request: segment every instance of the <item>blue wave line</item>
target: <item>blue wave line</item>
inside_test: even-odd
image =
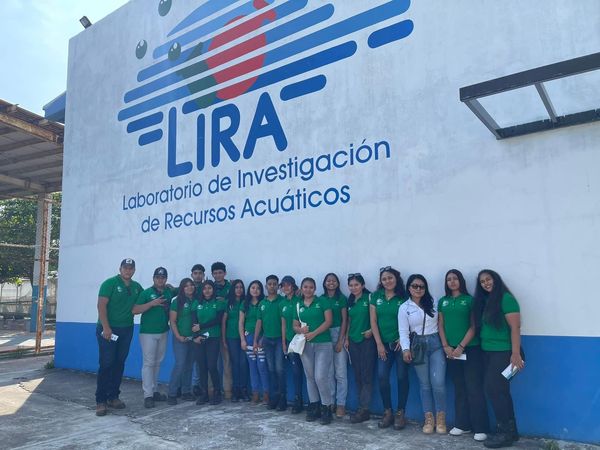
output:
[[[206,52],[210,45],[210,41],[204,41],[182,52],[179,58],[173,61],[168,58],[144,69],[139,72],[137,78],[138,81],[143,81],[153,76],[177,66],[190,61],[200,56]],[[277,16],[274,22],[279,20],[299,10],[303,9],[306,5],[308,0],[290,0],[285,3],[275,8],[274,11]],[[193,54],[198,52],[199,47],[202,51],[196,56]],[[127,93],[124,101],[127,101]],[[308,23],[304,26],[310,26]],[[178,80],[180,82],[181,76]],[[275,30],[274,28],[271,32]]]
[[[352,56],[357,51],[357,44],[353,41],[349,41],[294,62],[270,71],[260,75],[252,87],[246,93],[269,86],[278,82],[312,70],[316,69]],[[182,107],[182,111],[187,114],[203,108],[206,98],[212,97],[212,93],[186,102]],[[226,100],[216,99],[210,106]]]
[[[267,66],[302,52],[345,36],[362,29],[403,13],[410,7],[410,0],[392,0],[389,2],[319,30],[275,49],[264,53],[266,57],[263,67]],[[190,91],[199,86],[215,87],[214,77],[210,76],[195,81],[191,83],[124,109],[119,112],[118,119],[123,120],[164,105],[170,102],[184,98],[196,92]],[[245,64],[244,61],[232,67]]]
[[[229,6],[238,0],[210,0],[205,3],[193,11],[170,31],[167,36],[170,36],[207,17]]]
[[[216,31],[224,27],[229,22],[235,18],[244,15],[248,15],[261,10],[257,10],[254,6],[254,1],[250,0],[234,9],[186,33],[159,46],[154,50],[153,55],[155,59],[168,53],[172,45],[176,42],[182,46],[194,41],[208,34]],[[270,4],[275,0],[264,0]]]
[[[320,75],[286,86],[281,90],[280,95],[281,100],[286,101],[305,95],[319,91],[325,87],[327,79],[324,75]]]
[[[404,38],[411,34],[414,28],[414,23],[410,20],[406,20],[392,25],[376,31],[371,34],[368,39],[368,45],[372,48],[376,48],[384,45]]]
[[[145,133],[139,136],[138,143],[141,146],[147,145],[154,142],[158,141],[162,138],[163,134],[163,130],[159,129],[146,133]]]
[[[127,126],[127,132],[130,133],[135,132],[150,126],[156,125],[162,122],[164,116],[162,112],[158,112],[131,122]]]

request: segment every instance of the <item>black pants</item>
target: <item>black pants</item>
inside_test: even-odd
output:
[[[489,423],[483,385],[483,376],[484,370],[483,353],[479,345],[465,348],[466,361],[450,359],[447,360],[447,367],[455,387],[455,426],[463,430],[472,430],[476,433],[487,433],[489,430]]]
[[[373,378],[373,374],[376,357],[376,346],[373,338],[369,338],[357,343],[350,341],[349,346],[349,350],[351,361],[353,367],[359,400],[359,407],[367,410],[370,408]]]
[[[195,348],[195,358],[197,362],[199,371],[200,386],[204,393],[208,393],[208,375],[210,374],[214,391],[217,392],[221,392],[222,388],[221,379],[217,367],[217,363],[220,352],[220,347],[221,339],[216,337],[210,337],[205,339],[199,344],[194,344]]]
[[[128,355],[133,334],[133,326],[127,327],[112,327],[112,333],[118,336],[117,341],[107,340],[103,338],[101,334],[103,329],[99,324],[96,329],[96,334],[99,350],[99,367],[97,377],[96,403],[104,403],[109,400],[113,400],[118,398],[120,393],[120,386],[123,374],[125,362]]]
[[[396,364],[398,397],[398,402],[397,409],[402,410],[406,409],[406,405],[408,398],[409,386],[408,369],[408,365],[403,361],[402,350],[394,351],[395,343],[384,344],[386,352],[386,360],[377,359],[377,367],[380,392],[384,409],[392,409],[390,375],[394,363]]]
[[[497,420],[499,424],[506,424],[509,420],[515,420],[513,403],[510,391],[510,386],[509,381],[500,373],[510,364],[511,351],[484,351],[485,374],[484,379],[485,392],[492,405]]]

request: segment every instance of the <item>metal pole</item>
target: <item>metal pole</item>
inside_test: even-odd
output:
[[[43,203],[42,218],[42,230],[40,255],[39,270],[39,281],[37,306],[35,354],[39,354],[41,351],[41,346],[43,326],[42,321],[45,295],[46,281],[46,273],[48,241],[48,235],[47,231],[49,218],[49,205],[51,200],[46,196]]]

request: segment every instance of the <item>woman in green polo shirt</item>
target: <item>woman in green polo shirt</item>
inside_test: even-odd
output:
[[[393,424],[396,430],[402,429],[406,426],[405,411],[409,391],[408,370],[408,365],[403,361],[402,350],[399,340],[398,323],[398,310],[406,299],[405,286],[399,271],[389,266],[380,269],[378,290],[371,294],[370,305],[370,324],[376,344],[378,357],[377,366],[380,393],[384,407],[384,416],[378,424],[379,428],[387,428]],[[396,367],[397,383],[397,411],[394,416],[392,408],[390,376],[394,363]]]
[[[350,419],[351,423],[361,423],[370,419],[370,408],[372,388],[373,371],[376,359],[376,348],[370,325],[369,298],[369,292],[365,287],[365,281],[361,273],[348,274],[348,285],[350,292],[348,300],[348,331],[345,341],[345,347],[349,351],[352,365],[354,370],[359,406],[358,410]]]
[[[245,288],[242,280],[232,280],[231,287],[227,295],[227,305],[226,310],[223,316],[223,327],[225,330],[224,336],[222,336],[223,346],[228,352],[232,370],[232,402],[246,401],[250,401],[247,388],[248,371],[247,358],[241,347],[241,341],[239,331],[239,317],[241,305],[243,304],[245,293]]]
[[[255,329],[259,314],[259,305],[264,297],[264,290],[262,282],[255,280],[249,284],[248,290],[239,314],[239,332],[241,343],[241,348],[246,354],[249,367],[250,381],[252,393],[252,403],[258,404],[260,394],[262,394],[263,403],[269,404],[269,377],[265,353],[262,347],[262,335],[255,343],[254,338]],[[253,351],[256,346],[257,352]]]
[[[304,334],[306,339],[305,347],[301,356],[304,371],[307,381],[307,389],[310,403],[307,410],[306,421],[313,421],[320,417],[321,424],[331,424],[332,416],[331,406],[333,402],[332,383],[333,348],[331,344],[331,337],[329,331],[332,321],[332,315],[330,303],[326,297],[315,297],[316,285],[314,279],[307,277],[301,283],[302,300],[298,304],[298,309],[293,326],[295,332]]]
[[[222,385],[217,368],[218,357],[220,352],[222,319],[226,306],[225,302],[217,300],[215,286],[213,281],[208,280],[202,283],[202,292],[197,302],[196,311],[197,324],[194,325],[194,341],[196,349],[196,359],[198,363],[200,380],[201,394],[196,403],[202,405],[209,401],[208,390],[208,375],[210,375],[213,387],[213,396],[210,402],[213,406],[222,402],[221,389]]]
[[[483,390],[483,355],[481,350],[479,337],[475,335],[473,308],[473,299],[468,293],[464,277],[459,270],[451,269],[445,275],[445,296],[438,301],[439,336],[447,359],[447,368],[450,373],[455,389],[455,425],[450,431],[450,435],[458,436],[473,431],[475,440],[482,441],[486,439],[489,425],[486,402]]]
[[[486,447],[495,448],[510,446],[519,439],[510,389],[509,381],[501,374],[509,365],[521,371],[524,367],[524,362],[521,347],[520,327],[521,323],[519,304],[502,280],[499,274],[486,268],[478,274],[475,295],[475,327],[480,330],[481,347],[484,352],[484,387],[488,398],[492,405],[497,422],[497,432],[483,443]]]
[[[339,278],[335,273],[328,273],[325,277],[323,281],[324,296],[328,298],[330,302],[332,310],[332,323],[330,331],[334,353],[334,377],[332,387],[332,391],[334,394],[334,404],[336,404],[336,417],[340,418],[344,417],[346,413],[345,409],[348,385],[347,376],[347,354],[344,348],[345,337],[347,328],[347,299],[341,292]]]
[[[190,278],[184,278],[180,283],[177,296],[171,301],[169,322],[173,335],[173,350],[175,362],[172,371],[169,383],[168,394],[168,404],[172,405],[177,404],[177,391],[181,388],[182,396],[182,400],[192,401],[194,398],[191,392],[192,376],[193,351],[192,342],[192,316],[196,303],[194,299],[195,295],[195,286],[193,282]]]

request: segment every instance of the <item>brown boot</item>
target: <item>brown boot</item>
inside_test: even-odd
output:
[[[355,414],[351,416],[350,421],[350,422],[354,424],[359,423],[370,420],[370,415],[369,410],[365,409],[359,408]]]
[[[382,418],[380,422],[379,420],[378,427],[381,428],[387,428],[393,424],[394,420],[392,409],[386,409],[385,408],[383,417]]]
[[[255,405],[259,403],[259,393],[256,391],[252,393],[251,401],[253,405],[254,403]]]
[[[406,427],[406,419],[404,414],[404,410],[401,409],[396,412],[394,419],[394,426],[393,426],[395,430],[400,430]]]
[[[427,434],[431,434],[434,432],[435,422],[434,418],[433,413],[429,412],[425,412],[425,420],[424,425],[422,429],[423,433]]]
[[[262,398],[262,405],[264,405],[268,406],[270,401],[269,397],[269,393],[268,392],[264,392]]]
[[[96,416],[105,416],[107,413],[107,407],[106,403],[98,403],[96,406]]]
[[[436,417],[436,433],[441,434],[446,434],[447,430],[445,418],[445,412],[437,412]]]
[[[346,413],[345,407],[343,406],[337,406],[335,414],[337,418],[341,418],[345,417]]]

